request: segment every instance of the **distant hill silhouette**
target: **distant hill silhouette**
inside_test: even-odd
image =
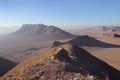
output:
[[[120,45],[117,45],[104,42],[98,40],[92,37],[85,35],[87,36],[80,36],[65,43],[68,43],[79,46],[84,46],[93,47],[97,47],[110,48],[114,47],[118,48],[116,47],[120,48]]]
[[[28,37],[35,38],[36,38],[44,40],[54,40],[61,39],[70,38],[74,38],[75,36],[63,30],[62,30],[59,28],[55,26],[49,26],[42,24],[23,24],[25,25],[21,25],[23,26],[17,31],[11,34],[14,35],[22,37],[26,37],[30,38]]]
[[[1,57],[0,58],[0,76],[4,75],[4,74],[17,65],[17,63],[15,63],[6,59],[5,59]]]
[[[93,31],[98,31],[102,32],[100,31],[105,32],[120,32],[120,26],[100,26],[96,27],[92,27],[84,29],[85,30],[87,30],[90,31],[88,30]]]

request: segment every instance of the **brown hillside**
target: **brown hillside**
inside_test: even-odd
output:
[[[2,77],[1,76],[1,80],[49,80],[58,80],[56,79],[65,80],[71,80],[69,79],[76,80],[109,80],[110,77],[110,80],[120,80],[120,76],[119,78],[120,73],[119,71],[110,66],[104,62],[96,58],[83,49],[76,46],[68,45],[61,45],[63,46],[59,46],[46,51],[38,55],[26,60],[20,64],[12,70]]]

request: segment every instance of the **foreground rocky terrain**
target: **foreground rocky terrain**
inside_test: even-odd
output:
[[[44,52],[40,54],[30,58],[24,61],[20,64],[10,71],[5,75],[2,78],[1,76],[1,80],[120,80],[120,71],[117,70],[101,60],[100,60],[93,56],[83,49],[73,45],[67,44],[63,44],[65,45],[60,45],[44,51]]]

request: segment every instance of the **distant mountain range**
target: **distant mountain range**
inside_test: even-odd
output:
[[[23,24],[25,25],[21,25],[23,26],[18,30],[17,31],[12,33],[12,35],[22,37],[24,37],[31,38],[29,37],[34,38],[38,38],[44,40],[52,40],[61,39],[65,39],[66,37],[66,39],[70,38],[74,38],[76,36],[74,35],[73,35],[63,30],[62,30],[59,28],[55,26],[49,26],[42,24]]]
[[[106,31],[112,32],[116,32],[120,31],[120,26],[112,26],[108,27],[104,26],[99,28],[101,29],[99,30]]]
[[[119,32],[120,30],[120,26],[101,26],[97,27],[93,27],[84,29],[85,30],[91,30],[89,31],[93,30],[94,32],[94,30],[98,31],[107,32]]]
[[[91,27],[82,29],[77,33],[80,35],[89,35],[95,37],[104,37],[102,36],[107,37],[113,37],[114,34],[117,33],[115,34],[120,34],[120,26],[98,26],[94,27]]]

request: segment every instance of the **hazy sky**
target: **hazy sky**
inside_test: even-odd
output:
[[[120,25],[120,0],[0,0],[0,26],[10,26],[21,25],[25,23],[42,23],[47,24],[64,25]]]

